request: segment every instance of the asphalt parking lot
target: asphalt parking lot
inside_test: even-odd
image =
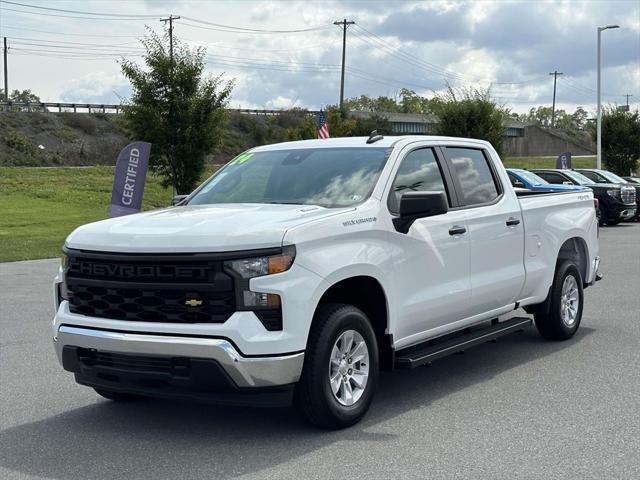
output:
[[[476,479],[555,478],[640,479],[640,223],[626,224],[600,229],[603,281],[587,291],[582,327],[574,339],[560,343],[544,342],[533,329],[434,363],[432,367],[383,375],[373,407],[363,422],[345,431],[327,432],[309,428],[288,409],[252,409],[156,400],[119,405],[99,398],[92,390],[76,385],[71,374],[63,371],[56,361],[51,343],[50,320],[52,316],[51,279],[59,261],[49,260],[0,264],[0,478],[102,479],[335,478],[472,478]]]

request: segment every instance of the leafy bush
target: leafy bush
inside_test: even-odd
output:
[[[435,129],[437,135],[472,138],[484,140],[490,142],[499,154],[503,154],[504,132],[503,121],[507,112],[491,98],[489,91],[485,91],[473,89],[463,89],[455,90],[449,87],[448,92],[439,96],[432,102],[431,106],[439,121]]]
[[[62,120],[66,125],[70,127],[81,131],[88,135],[92,135],[96,132],[97,128],[97,124],[95,120],[92,115],[87,114],[83,113],[78,113],[67,112],[59,114],[59,115]]]
[[[49,130],[50,133],[58,138],[64,142],[68,143],[72,143],[79,139],[74,130],[70,128],[66,127],[62,127],[60,128],[53,128]]]
[[[15,130],[9,130],[9,132],[4,136],[3,140],[5,144],[9,147],[25,154],[32,155],[36,153],[36,148],[26,136]]]

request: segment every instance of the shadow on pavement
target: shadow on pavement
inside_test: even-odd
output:
[[[564,342],[547,342],[541,339],[534,328],[502,339],[496,344],[487,344],[434,363],[433,367],[383,374],[374,404],[364,421],[350,429],[334,432],[321,431],[307,426],[290,409],[249,409],[183,402],[169,402],[154,400],[123,404],[100,400],[93,404],[42,420],[17,426],[0,432],[0,466],[30,475],[59,479],[124,478],[222,478],[260,472],[340,441],[386,442],[396,437],[392,434],[375,433],[376,426],[416,410],[428,408],[431,403],[479,383],[492,381],[492,377],[573,346],[595,331],[584,326],[572,341]]]

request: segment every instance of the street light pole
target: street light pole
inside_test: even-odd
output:
[[[620,28],[618,25],[609,25],[602,27],[597,27],[597,168],[602,169],[602,153],[601,149],[602,125],[601,98],[601,32],[608,29]]]

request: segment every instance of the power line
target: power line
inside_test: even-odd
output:
[[[86,16],[76,16],[72,15],[56,14],[40,12],[34,12],[3,7],[2,8],[3,11],[9,11],[18,13],[22,14],[35,15],[50,17],[71,18],[85,20],[123,20],[121,21],[134,20],[138,21],[142,18],[136,17],[110,17],[92,16],[94,17]],[[150,17],[153,18],[158,18],[156,17]]]
[[[456,80],[465,81],[465,78],[470,79],[472,78],[436,64],[431,63],[416,56],[400,50],[396,50],[392,47],[383,39],[358,24],[356,27],[365,32],[372,41],[377,43],[372,45],[377,48],[381,48],[386,52],[399,58],[417,67],[424,69],[441,77],[447,77]],[[514,82],[509,82],[481,81],[474,79],[472,80],[477,83],[488,83],[494,85],[520,85],[534,82],[540,79],[540,76],[529,80]],[[362,40],[370,44],[372,43],[367,41],[368,39],[362,38]]]
[[[233,26],[220,24],[197,19],[185,16],[182,19],[192,22],[223,29],[233,30],[244,33],[263,33],[268,34],[291,33],[302,33],[323,30],[331,27],[328,25],[324,25],[302,29],[281,30],[265,29],[259,29]]]
[[[42,30],[11,26],[6,26],[6,25],[1,28],[7,29],[27,31],[54,35],[69,36],[89,37],[112,38],[140,38],[135,35],[122,35],[100,34],[75,33],[65,32],[58,32]]]
[[[10,4],[12,5],[30,8],[43,10],[77,14],[99,16],[122,17],[152,18],[157,18],[157,15],[152,15],[146,14],[142,15],[138,14],[125,14],[109,13],[89,12],[85,11],[71,10],[48,7],[39,6],[27,4],[6,0],[0,0],[0,3]]]

